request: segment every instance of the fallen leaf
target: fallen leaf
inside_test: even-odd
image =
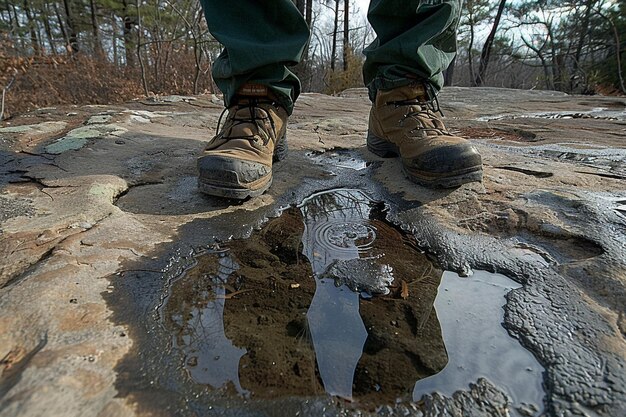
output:
[[[407,281],[402,280],[401,285],[402,286],[401,293],[401,297],[406,300],[409,296],[409,291],[408,284],[405,282]]]

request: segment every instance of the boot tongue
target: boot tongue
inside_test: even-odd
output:
[[[412,84],[397,88],[390,90],[378,90],[378,96],[382,102],[381,104],[386,104],[391,102],[411,100],[419,99],[419,101],[428,101],[428,95],[425,88],[422,84]]]

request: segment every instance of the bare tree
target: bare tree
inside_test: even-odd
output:
[[[334,15],[334,22],[332,34],[332,48],[330,65],[331,71],[335,70],[336,57],[337,47],[338,25],[339,21],[339,8],[340,0],[335,0]]]
[[[66,16],[66,28],[68,35],[68,43],[67,47],[69,52],[73,54],[79,51],[78,39],[77,30],[77,25],[71,5],[70,0],[63,0]]]
[[[475,85],[479,86],[482,85],[484,77],[485,77],[491,56],[491,52],[493,45],[504,9],[507,0],[500,0],[497,12],[490,32],[487,38],[483,47],[480,59],[479,69],[478,73],[475,79]]]
[[[89,0],[90,11],[92,34],[93,38],[94,52],[97,56],[103,56],[104,54],[101,43],[100,28],[97,16],[97,8],[95,0]]]
[[[132,14],[131,5],[128,0],[122,0],[123,10],[122,8],[123,16],[123,35],[125,51],[125,63],[127,67],[135,67],[135,55],[136,53],[134,45],[134,40],[132,32],[134,26],[136,25],[135,16]]]
[[[466,0],[463,5],[463,8],[461,16],[460,29],[467,28],[468,34],[467,58],[468,66],[468,75],[471,85],[475,84],[476,75],[474,65],[474,51],[476,40],[476,32],[478,29],[479,25],[489,18],[490,8],[489,0]]]
[[[349,8],[350,0],[344,0],[344,10],[343,33],[343,70],[348,71],[349,64],[350,46],[350,29],[349,20],[350,6]]]

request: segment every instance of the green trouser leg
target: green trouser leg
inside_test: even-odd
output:
[[[230,106],[238,89],[247,82],[252,82],[267,85],[276,95],[282,106],[291,114],[294,103],[300,92],[300,80],[286,67],[299,62],[309,37],[309,30],[303,18],[291,0],[201,0],[210,33],[225,47],[214,63],[212,73],[216,84],[224,94],[226,106]]]
[[[408,84],[416,79],[428,80],[434,95],[443,87],[443,72],[449,65],[456,53],[456,34],[461,8],[461,0],[371,0],[368,12],[368,19],[377,35],[375,41],[365,49],[366,59],[363,70],[364,81],[369,91],[370,99],[374,100],[378,89],[386,90]]]

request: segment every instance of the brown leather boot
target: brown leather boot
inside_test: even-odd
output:
[[[445,127],[424,85],[416,83],[390,90],[379,90],[374,104],[370,113],[367,146],[370,151],[381,157],[394,157],[399,155],[402,159],[404,172],[414,182],[429,187],[448,188],[455,187],[468,182],[482,181],[482,162],[480,154],[467,140],[450,134]]]
[[[249,91],[254,94],[240,96],[236,104],[227,109],[228,115],[224,124],[219,132],[207,145],[197,162],[199,173],[198,185],[200,190],[208,195],[237,199],[259,196],[269,188],[272,182],[272,163],[282,159],[287,155],[286,131],[287,111],[267,96],[267,89],[262,86],[244,86],[244,93]]]

